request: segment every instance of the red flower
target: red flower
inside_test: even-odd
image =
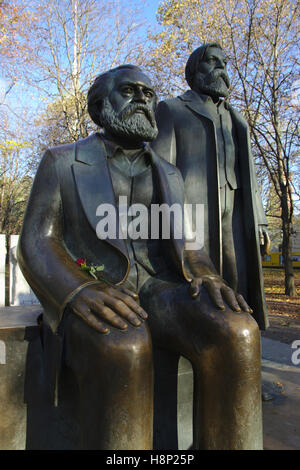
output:
[[[79,260],[78,258],[76,262],[79,266],[86,265],[86,260],[82,258],[79,258]]]
[[[97,274],[97,272],[103,271],[104,269],[104,265],[98,266],[96,266],[92,264],[91,266],[87,266],[86,261],[86,259],[82,258],[80,258],[76,260],[76,264],[80,267],[82,271],[88,272],[90,275],[96,279],[98,279]]]

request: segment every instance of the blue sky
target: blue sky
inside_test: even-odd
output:
[[[149,3],[145,10],[145,15],[149,21],[154,22],[156,19],[156,12],[160,3],[160,0],[148,0],[148,4]],[[136,2],[139,3],[139,1]]]
[[[36,94],[33,90],[29,90],[25,83],[21,82],[21,81],[13,86],[9,93],[5,97],[5,94],[10,87],[10,83],[4,80],[1,76],[1,70],[0,72],[0,107],[2,103],[4,103],[15,109],[18,114],[17,108],[22,109],[22,106],[33,109],[34,105],[38,106],[38,102]],[[161,0],[145,0],[146,5],[144,9],[145,20],[146,20],[148,25],[151,24],[156,25],[156,13]],[[140,0],[131,0],[131,4],[135,5],[140,6]],[[128,0],[120,0],[124,3],[124,7]],[[7,106],[3,106],[4,110]],[[13,119],[13,116],[10,117]]]

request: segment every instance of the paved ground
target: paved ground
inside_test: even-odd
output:
[[[270,325],[268,329],[262,333],[262,337],[272,339],[290,345],[292,344],[294,340],[300,340],[300,315],[285,315],[281,314],[279,315],[269,314]]]
[[[294,352],[294,359],[300,359],[300,352],[297,354],[297,349],[292,349],[291,344],[280,342],[266,337],[262,337],[262,376],[264,398],[268,400],[263,402],[264,449],[269,450],[300,450],[300,364],[294,365],[292,361],[292,356]],[[293,341],[299,340],[298,347],[300,351],[300,333],[298,337],[292,336]]]

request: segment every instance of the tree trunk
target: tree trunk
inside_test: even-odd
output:
[[[6,234],[6,247],[5,266],[5,306],[9,306],[10,304],[10,291],[9,287],[10,283],[10,277],[9,262],[10,242],[10,235]]]
[[[285,294],[292,297],[296,297],[297,295],[295,284],[292,262],[291,253],[292,231],[292,225],[290,221],[289,213],[288,200],[287,196],[286,191],[282,192],[281,204],[282,214],[281,212],[282,224],[282,231],[283,235],[282,246],[282,252],[284,265],[285,275]]]

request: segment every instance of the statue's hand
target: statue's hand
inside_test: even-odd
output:
[[[259,229],[260,245],[260,249],[261,255],[262,257],[269,254],[270,250],[271,244],[270,238],[267,230],[264,226],[260,226]]]
[[[103,288],[96,285],[84,287],[69,303],[69,306],[75,315],[77,315],[90,326],[101,333],[106,334],[110,332],[107,324],[119,329],[124,330],[128,329],[128,323],[138,327],[147,317],[146,313],[135,300],[138,296],[132,293],[129,295],[120,289],[115,287],[109,286]]]
[[[252,309],[248,305],[241,294],[235,293],[224,281],[220,276],[216,275],[205,275],[201,277],[194,278],[190,285],[190,293],[193,298],[197,298],[200,292],[200,286],[203,284],[208,292],[212,301],[216,306],[222,310],[225,310],[224,300],[233,311],[239,312],[242,310],[249,313],[253,313]]]

